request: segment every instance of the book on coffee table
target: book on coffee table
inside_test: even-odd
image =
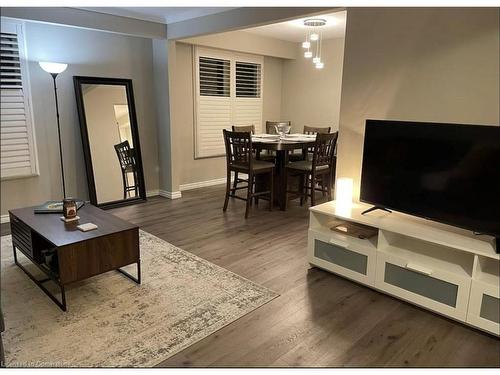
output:
[[[34,208],[34,213],[36,214],[57,213],[63,213],[63,202],[61,201],[47,201],[41,205]],[[85,203],[83,200],[76,200],[77,210],[81,208]]]

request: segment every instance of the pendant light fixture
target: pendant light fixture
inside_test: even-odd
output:
[[[307,28],[306,39],[302,44],[302,48],[307,50],[304,53],[304,57],[307,59],[312,59],[313,63],[317,69],[321,69],[325,66],[321,58],[321,50],[322,38],[321,27],[326,26],[326,20],[319,18],[312,18],[304,20],[304,24]],[[313,50],[315,50],[314,58],[313,55]]]

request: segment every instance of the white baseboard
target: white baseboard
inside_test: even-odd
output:
[[[10,222],[10,218],[9,214],[4,214],[6,215],[1,215],[0,218],[1,221],[0,222],[1,224],[8,223]]]
[[[157,188],[156,190],[152,190],[146,191],[146,197],[149,197],[156,196],[160,195],[160,192]]]
[[[223,184],[227,183],[226,182],[226,177],[222,178],[192,183],[184,184],[180,184],[180,191],[185,191],[205,187]],[[233,180],[233,177],[230,179]]]
[[[168,191],[163,190],[159,190],[159,195],[170,199],[178,199],[182,197],[181,192],[181,191],[170,192]]]

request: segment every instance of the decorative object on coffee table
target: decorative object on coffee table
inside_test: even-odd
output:
[[[141,283],[139,242],[138,237],[138,226],[127,222],[92,205],[86,205],[79,211],[82,221],[96,224],[99,228],[86,232],[78,230],[76,223],[69,223],[62,225],[58,215],[35,215],[32,207],[16,209],[9,211],[14,259],[15,264],[23,270],[62,310],[66,311],[65,285],[113,270],[117,270],[137,283]],[[17,260],[17,250],[21,251],[33,264],[48,277],[39,280],[24,266]],[[43,285],[52,280],[60,289],[61,296],[60,300]],[[120,268],[133,263],[137,263],[137,278],[120,269]]]

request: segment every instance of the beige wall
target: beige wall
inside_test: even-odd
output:
[[[297,57],[299,51],[296,43],[265,37],[242,31],[236,31],[189,38],[181,41],[191,44],[207,46],[208,47],[224,49],[260,55],[271,56],[289,59],[293,59]]]
[[[283,64],[283,85],[281,101],[281,120],[291,121],[294,132],[302,132],[304,125],[325,127],[331,126],[333,130],[338,130],[340,106],[340,99],[344,50],[344,38],[324,40],[322,46],[323,51],[322,56],[325,65],[324,69],[319,70],[314,67],[312,61],[301,56],[294,60],[285,60]],[[300,50],[300,46],[296,43],[296,48]]]
[[[51,77],[38,66],[38,61],[48,61],[65,62],[69,64],[68,69],[57,78],[58,87],[67,194],[75,197],[88,199],[86,176],[73,82],[73,75],[131,78],[133,83],[145,177],[146,190],[158,190],[158,157],[156,120],[153,96],[152,47],[151,40],[108,33],[38,23],[26,22],[26,33],[33,106],[34,120],[40,170],[40,176],[6,181],[1,181],[1,215],[6,214],[9,209],[38,204],[51,199],[60,199],[62,195],[52,81]]]
[[[180,185],[222,178],[226,176],[225,157],[194,159],[194,119],[193,72],[193,51],[191,45],[178,42],[169,42],[169,58],[174,60],[169,66],[169,77],[171,84],[171,104],[170,108],[172,143],[172,191],[178,191]],[[282,60],[277,58],[265,57],[264,68],[263,115],[264,119],[274,119],[280,117],[282,77]]]
[[[340,118],[340,132],[337,173],[337,177],[352,177],[355,182],[355,198],[359,197],[359,186],[365,118],[486,124],[499,125],[499,10],[491,8],[421,8],[417,9],[387,8],[351,8],[347,13],[345,51]]]

